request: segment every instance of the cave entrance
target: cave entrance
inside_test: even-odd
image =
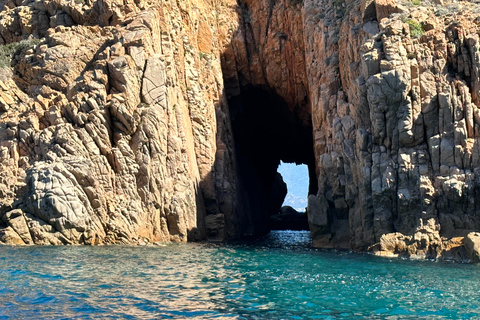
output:
[[[281,175],[276,171],[281,161],[289,163],[304,164],[308,169],[308,194],[316,194],[318,189],[315,166],[310,108],[306,102],[299,105],[289,105],[278,95],[268,88],[254,87],[242,87],[240,95],[230,97],[229,102],[236,156],[236,163],[238,172],[240,203],[238,208],[246,218],[244,227],[246,235],[260,236],[267,233],[273,228],[271,217],[279,213],[287,193],[287,189]]]
[[[308,193],[309,179],[308,166],[303,164],[298,165],[294,163],[285,163],[281,161],[277,171],[282,177],[287,189],[287,193],[279,213],[270,217],[271,225],[271,230],[297,230],[295,231],[309,230],[308,219],[306,213],[306,209],[308,202]]]

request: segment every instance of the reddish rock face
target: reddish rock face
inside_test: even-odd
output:
[[[275,170],[280,160],[308,164],[310,173],[309,220],[315,246],[361,249],[370,248],[379,254],[458,259],[469,258],[460,240],[472,231],[480,231],[480,216],[477,193],[480,158],[478,147],[480,88],[479,18],[474,5],[468,2],[450,3],[438,6],[387,1],[362,1],[298,0],[225,1],[190,0],[156,3],[145,1],[48,1],[25,3],[5,2],[0,15],[0,35],[8,46],[26,38],[42,38],[12,52],[11,68],[3,68],[0,84],[0,191],[1,241],[11,243],[59,244],[64,243],[143,243],[151,241],[224,240],[268,231],[268,217],[278,210],[283,200]]]

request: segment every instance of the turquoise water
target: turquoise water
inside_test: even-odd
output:
[[[222,245],[200,244],[170,244],[165,246],[137,247],[20,247],[0,246],[0,319],[273,319],[480,319],[480,266],[384,259],[372,256],[342,252],[328,252],[305,248],[309,241],[308,234],[277,231],[257,242]]]

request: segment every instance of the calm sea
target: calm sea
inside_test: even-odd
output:
[[[308,247],[310,239],[307,232],[276,231],[254,242],[223,245],[201,244],[170,244],[163,246],[131,247],[119,246],[87,247],[81,246],[71,247],[20,247],[0,246],[0,319],[269,319],[480,319],[480,266],[380,258],[368,255],[316,250]]]

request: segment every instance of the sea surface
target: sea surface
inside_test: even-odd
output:
[[[316,250],[309,247],[310,240],[307,232],[275,231],[261,240],[223,245],[189,243],[139,247],[115,246],[88,247],[84,246],[47,247],[34,246],[24,247],[0,246],[0,319],[317,319],[480,319],[480,266],[380,258],[365,254]]]

